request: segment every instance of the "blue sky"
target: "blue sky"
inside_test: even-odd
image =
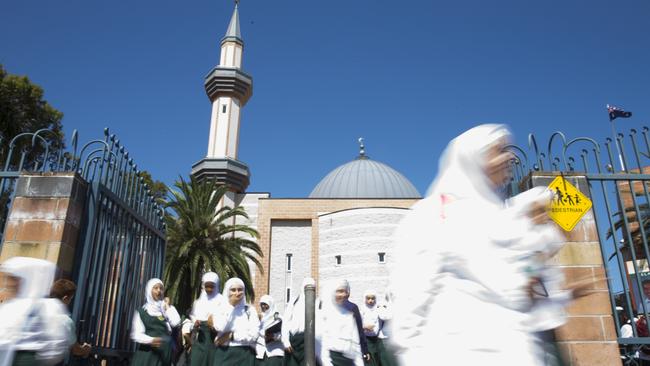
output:
[[[436,173],[438,156],[450,138],[481,122],[508,123],[520,144],[525,144],[527,134],[534,131],[542,145],[553,131],[562,130],[570,137],[585,135],[601,141],[611,134],[604,105],[609,102],[633,111],[634,117],[616,121],[620,130],[648,124],[650,92],[649,2],[645,1],[481,1],[395,1],[373,0],[343,1],[242,1],[240,8],[242,33],[245,42],[244,69],[254,77],[254,94],[242,113],[239,156],[252,170],[250,191],[271,192],[273,197],[306,197],[319,180],[335,167],[354,158],[358,152],[356,138],[365,136],[368,155],[401,171],[423,194]],[[207,154],[210,105],[203,89],[203,76],[218,63],[219,42],[226,29],[233,7],[232,1],[23,1],[11,0],[5,3],[0,18],[0,61],[10,73],[26,75],[45,89],[47,101],[65,113],[64,122],[66,134],[78,128],[82,142],[100,136],[105,125],[119,136],[141,168],[151,171],[155,178],[171,184],[179,175],[186,176],[192,164]]]

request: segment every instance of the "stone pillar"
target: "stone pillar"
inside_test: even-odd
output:
[[[60,276],[69,278],[73,269],[76,246],[80,232],[85,206],[84,206],[88,185],[77,173],[25,173],[19,177],[16,186],[15,196],[10,210],[0,254],[0,262],[14,256],[25,256],[49,260],[57,265]]]
[[[612,307],[608,292],[608,285],[605,279],[605,273],[596,224],[592,208],[581,220],[570,233],[560,229],[566,235],[566,244],[552,260],[550,264],[562,267],[564,271],[567,283],[586,278],[594,279],[599,278],[604,280],[596,282],[592,288],[593,293],[575,301],[567,308],[568,319],[567,323],[556,331],[556,337],[561,349],[570,365],[621,365],[614,321],[612,315]],[[532,186],[548,186],[559,173],[548,172],[536,173],[530,177]],[[575,186],[584,194],[592,200],[586,178],[579,175],[565,175],[566,180]]]

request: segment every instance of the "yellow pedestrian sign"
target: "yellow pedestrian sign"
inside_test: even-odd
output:
[[[592,206],[592,202],[580,191],[562,176],[557,176],[548,187],[554,194],[550,207],[549,214],[550,218],[566,231],[571,231],[580,220],[589,210]]]

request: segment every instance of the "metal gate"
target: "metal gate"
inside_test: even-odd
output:
[[[568,140],[562,132],[555,132],[549,139],[546,151],[540,150],[533,134],[529,135],[528,144],[529,157],[525,150],[514,145],[508,146],[515,155],[513,184],[509,188],[512,195],[521,188],[520,184],[531,171],[550,171],[560,174],[585,175],[589,186],[589,194],[594,204],[593,211],[597,227],[602,255],[608,281],[610,298],[619,345],[626,364],[636,364],[639,349],[650,344],[650,336],[643,324],[650,311],[650,268],[648,264],[650,235],[650,157],[649,128],[643,127],[640,134],[635,128],[628,133],[615,135],[615,140],[608,138],[601,144],[590,138],[581,137]],[[631,324],[627,328],[632,334],[622,334],[621,327],[626,324]],[[642,322],[637,328],[630,319]]]
[[[103,139],[90,141],[78,149],[77,132],[73,132],[69,152],[60,151],[54,157],[49,152],[50,143],[46,137],[48,129],[16,136],[9,144],[3,170],[0,174],[0,192],[7,196],[7,213],[12,195],[12,186],[21,172],[77,172],[88,184],[85,212],[82,216],[81,232],[76,248],[73,279],[78,286],[72,310],[73,319],[77,326],[77,337],[80,342],[87,342],[93,346],[94,361],[99,362],[103,360],[120,363],[128,358],[135,348],[129,336],[133,316],[137,307],[143,305],[145,284],[151,278],[161,276],[163,271],[165,244],[163,211],[156,203],[137,166],[117,138],[105,129]],[[31,150],[24,149],[17,158],[14,149],[18,140],[32,138],[32,148],[40,144],[39,154],[32,164],[23,164]],[[6,221],[6,214],[1,222]]]
[[[78,287],[72,318],[79,322],[79,341],[91,343],[100,357],[106,356],[118,361],[127,359],[135,347],[129,337],[132,319],[136,308],[143,304],[145,283],[151,278],[161,276],[163,271],[165,243],[163,212],[158,206],[141,176],[137,166],[116,137],[105,130],[105,139],[88,142],[79,152],[83,164],[79,170],[90,185],[88,192],[85,231],[80,239],[82,251],[78,251],[77,263],[74,274]]]

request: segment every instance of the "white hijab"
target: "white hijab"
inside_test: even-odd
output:
[[[14,257],[5,261],[0,267],[0,271],[11,275],[12,276],[20,278],[20,283],[16,299],[34,299],[48,297],[54,277],[56,268],[54,264],[48,261],[34,258],[24,257]]]
[[[361,307],[369,310],[373,310],[377,308],[378,302],[379,300],[377,296],[377,292],[372,289],[369,289],[364,292],[363,297],[363,301],[364,305],[365,306]],[[371,306],[369,306],[366,302],[366,298],[369,296],[375,296],[375,304]]]
[[[368,325],[374,325],[376,324],[379,328],[379,310],[377,302],[379,301],[376,291],[369,289],[364,292],[363,297],[363,304],[360,308],[361,318],[362,316],[362,322],[364,327]],[[371,306],[367,304],[366,299],[369,296],[375,296],[375,303]]]
[[[206,272],[202,277],[202,291],[200,295],[199,300],[213,301],[217,298],[221,297],[221,293],[218,290],[220,284],[220,280],[218,275],[214,272]],[[213,283],[215,287],[215,291],[209,296],[205,290],[205,284],[209,282]]]
[[[234,277],[227,280],[224,286],[222,294],[224,298],[224,302],[227,302],[229,305],[229,292],[232,287],[236,285],[237,285],[241,286],[245,294],[245,286],[243,281],[239,278]],[[233,307],[238,308],[246,305],[246,296],[244,295],[240,301]]]
[[[223,296],[219,291],[219,283],[220,285],[219,276],[213,272],[206,272],[202,278],[202,290],[199,298],[195,301],[193,309],[193,316],[197,319],[201,321],[207,320],[210,314],[214,314],[218,306],[223,300]],[[205,290],[205,284],[209,282],[214,284],[215,287],[210,297]]]
[[[331,303],[338,311],[342,312],[346,312],[344,307],[336,303],[336,292],[341,289],[346,291],[349,296],[350,292],[350,287],[349,283],[345,278],[340,280],[331,282],[328,286],[328,292],[331,297]],[[345,299],[344,304],[346,300]]]
[[[303,278],[303,280],[297,296],[292,301],[287,308],[283,322],[286,322],[288,328],[293,335],[305,331],[305,308],[304,287],[308,285],[315,285],[315,280],[310,277]]]
[[[270,324],[275,320],[275,316],[274,316],[276,312],[275,307],[275,303],[273,299],[270,295],[263,295],[260,300],[260,304],[265,304],[269,307],[266,311],[262,313],[261,326],[263,328]]]
[[[163,300],[156,300],[153,298],[152,291],[155,285],[159,284],[163,287],[163,282],[157,278],[152,278],[147,282],[145,290],[146,303],[142,306],[150,316],[162,316],[164,312],[163,311]]]
[[[510,133],[505,125],[495,124],[484,124],[471,129],[452,140],[443,153],[439,161],[439,169],[438,174],[428,191],[427,196],[433,196],[448,195],[455,199],[477,199],[501,205],[503,201],[498,195],[485,173],[485,152],[489,147],[500,139],[509,137]]]
[[[62,328],[57,320],[66,315],[64,307],[58,300],[47,299],[55,274],[56,267],[53,263],[39,259],[24,257],[14,257],[5,261],[0,267],[0,271],[20,279],[18,291],[15,298],[0,304],[0,343],[10,342],[21,350],[39,350],[48,348],[52,351],[53,343],[48,343],[59,336],[65,344],[65,334],[58,334]],[[29,323],[31,315],[31,322],[44,322],[44,324],[37,325],[36,329]],[[34,317],[34,313],[47,318]]]

